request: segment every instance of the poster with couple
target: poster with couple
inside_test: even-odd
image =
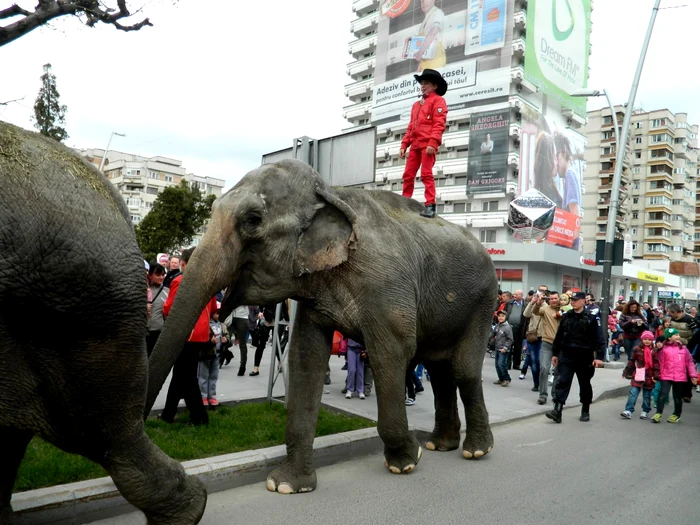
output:
[[[578,250],[581,244],[580,234],[582,211],[582,180],[585,169],[584,151],[585,147],[585,137],[562,124],[547,118],[533,108],[523,107],[522,112],[521,147],[520,160],[519,195],[532,188],[538,190],[556,204],[554,224],[542,241]]]

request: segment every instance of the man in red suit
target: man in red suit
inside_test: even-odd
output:
[[[432,169],[435,163],[437,150],[442,142],[442,136],[446,126],[447,106],[443,96],[447,90],[447,83],[438,71],[426,68],[421,75],[414,75],[415,80],[421,85],[421,99],[414,103],[406,133],[402,141],[399,153],[401,158],[406,158],[406,151],[410,148],[403,177],[403,195],[410,198],[413,194],[415,178],[419,167],[421,168],[421,179],[425,187],[425,208],[421,213],[422,217],[432,218],[436,216],[435,185]]]

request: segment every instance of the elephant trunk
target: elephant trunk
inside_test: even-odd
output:
[[[156,345],[149,360],[149,378],[146,402],[144,409],[144,418],[148,416],[167,377],[190,335],[202,311],[214,295],[234,282],[238,267],[238,247],[229,242],[224,249],[216,237],[216,229],[210,227],[186,266],[171,309]]]

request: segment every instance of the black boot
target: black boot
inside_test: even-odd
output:
[[[562,414],[563,404],[555,402],[554,407],[552,411],[545,413],[546,417],[550,419],[556,423],[562,423]]]
[[[244,375],[246,370],[245,366],[240,366],[239,370],[237,374],[238,376],[242,376]]]
[[[589,405],[582,405],[581,415],[580,416],[579,420],[583,422],[589,422],[590,420],[590,416],[589,409],[590,411]]]
[[[436,215],[436,207],[435,203],[430,205],[426,205],[424,210],[419,214],[422,216],[428,218],[434,218]]]

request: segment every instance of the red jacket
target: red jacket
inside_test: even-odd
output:
[[[410,120],[406,133],[401,144],[401,149],[407,150],[410,145],[416,149],[422,149],[431,146],[437,149],[442,142],[442,136],[446,126],[447,106],[444,98],[438,95],[433,92],[424,99],[415,102],[412,108]]]
[[[216,297],[213,297],[207,304],[197,321],[188,339],[188,342],[206,342],[210,341],[210,322],[211,314],[215,312],[217,308]],[[164,317],[168,315],[178,290],[182,277],[181,273],[171,282],[169,294],[163,306],[163,311]]]

